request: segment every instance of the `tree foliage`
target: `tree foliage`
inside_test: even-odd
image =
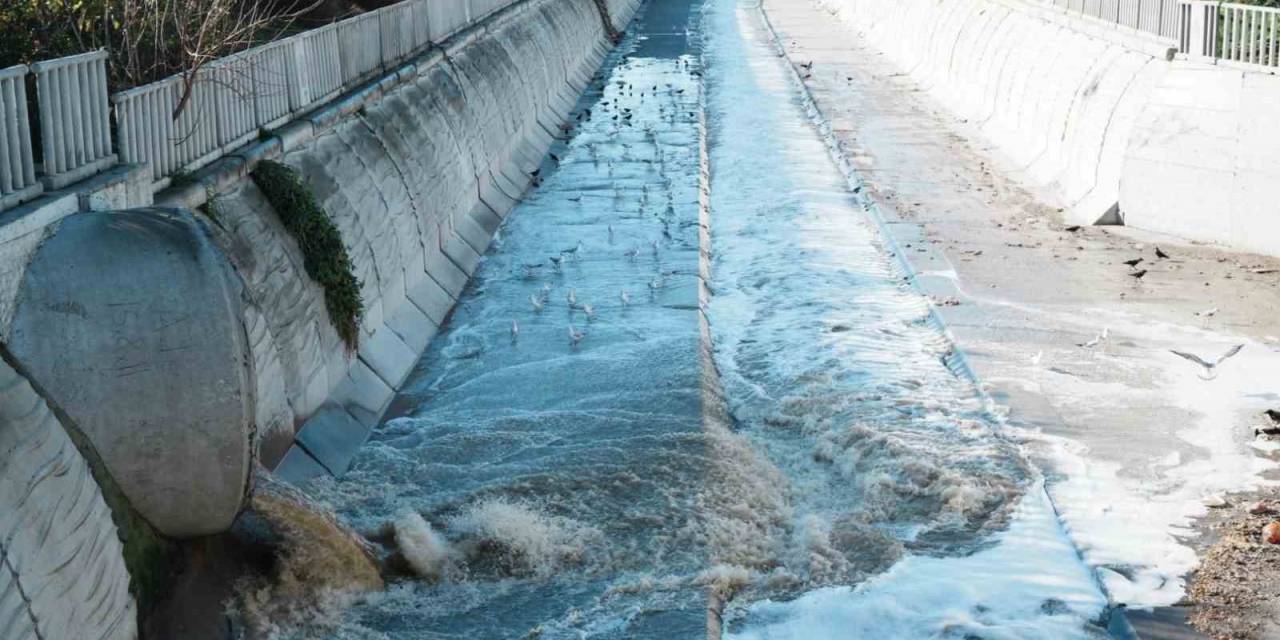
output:
[[[194,78],[201,67],[216,59],[283,35],[311,5],[295,0],[0,0],[0,68],[100,49],[108,50],[110,81],[113,88],[136,86],[174,75]]]

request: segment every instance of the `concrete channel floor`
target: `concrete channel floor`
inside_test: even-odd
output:
[[[993,156],[972,124],[955,119],[879,53],[860,44],[854,29],[810,0],[764,0],[763,9],[841,149],[880,208],[895,239],[936,303],[976,372],[1016,424],[1033,429],[1029,442],[1046,477],[1064,523],[1086,560],[1098,570],[1113,602],[1132,604],[1127,618],[1138,638],[1205,638],[1186,624],[1188,607],[1168,607],[1181,599],[1183,576],[1213,537],[1205,520],[1206,505],[1226,494],[1229,509],[1238,510],[1250,499],[1230,492],[1256,488],[1275,460],[1251,448],[1258,413],[1280,401],[1265,381],[1276,370],[1280,315],[1280,260],[1226,250],[1123,227],[1065,228],[1052,199],[1018,184],[1019,169]],[[1237,342],[1247,345],[1233,372],[1209,383],[1188,377],[1197,372],[1167,350],[1186,349],[1208,355]],[[1140,257],[1149,273],[1137,280],[1124,261]],[[1109,334],[1099,350],[1082,347],[1106,328]],[[1171,257],[1156,259],[1156,246]]]

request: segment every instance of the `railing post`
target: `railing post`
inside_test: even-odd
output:
[[[27,105],[25,79],[28,67],[23,64],[0,70],[0,211],[37,196],[42,190],[42,185],[36,180]]]
[[[114,164],[117,158],[111,151],[109,135],[109,101],[106,89],[106,52],[101,50],[32,64],[30,68],[36,74],[43,155],[40,178],[48,189],[57,189],[94,174]]]

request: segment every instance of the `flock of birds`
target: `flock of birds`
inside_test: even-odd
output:
[[[596,319],[596,308],[590,303],[578,299],[576,288],[569,288],[565,295],[565,301],[570,314],[570,322],[567,328],[570,347],[575,347],[587,336],[586,332],[573,324],[573,314],[580,313],[588,324]],[[550,266],[557,275],[563,273],[566,260],[577,261],[581,259],[584,245],[580,240],[574,247],[562,250],[557,254],[551,256],[544,262],[522,264],[525,279],[536,279],[542,268]],[[530,294],[528,300],[533,313],[539,314],[544,311],[552,296],[553,288],[550,283],[545,283],[537,293]],[[662,274],[660,273],[648,282],[648,289],[655,294],[665,286]],[[618,294],[618,300],[622,309],[632,305],[632,296],[629,290],[621,289]],[[510,327],[511,339],[513,343],[518,341],[520,333],[520,321],[512,319]],[[654,240],[651,245],[654,262],[660,262],[661,250],[658,241]],[[639,254],[638,248],[633,247],[622,254],[632,262]],[[613,226],[608,225],[609,244],[614,244],[615,232]]]
[[[574,122],[560,128],[565,138],[571,136],[575,128],[594,120],[606,122],[615,127],[636,127],[636,115],[648,98],[661,97],[676,98],[687,91],[669,83],[638,86],[620,79],[610,84],[614,95],[603,98],[590,107],[583,107],[574,117]],[[597,319],[597,306],[579,298],[577,289],[569,287],[563,296],[570,316],[566,331],[570,348],[575,348],[589,335],[585,327]],[[548,269],[558,277],[562,277],[571,263],[580,263],[586,251],[584,243],[579,240],[574,246],[560,251],[539,262],[521,264],[525,280],[536,280]],[[659,184],[666,192],[665,210],[656,216],[662,225],[662,240],[674,240],[670,228],[674,218],[674,198],[669,177],[649,184]],[[657,270],[646,286],[654,297],[665,285],[665,275],[661,268],[662,244],[658,238],[649,241],[649,250]],[[551,303],[554,287],[545,281],[540,290],[529,295],[528,301],[533,314],[541,314]],[[597,143],[589,142],[584,145],[591,162],[598,168],[606,162],[606,175],[612,179],[615,169],[614,159],[602,159]],[[683,110],[676,99],[670,104],[658,104],[656,108],[658,122],[673,124]],[[642,124],[647,145],[658,148],[657,133],[653,123]],[[617,294],[618,303],[623,310],[633,304],[632,292],[624,287]],[[642,254],[641,246],[634,245],[622,252],[622,258],[635,263]],[[641,189],[639,205],[642,212],[650,209],[650,193],[647,185]],[[510,325],[510,337],[513,344],[519,341],[521,330],[519,319],[512,319]],[[664,176],[665,155],[658,153],[654,162],[659,176]],[[607,228],[607,243],[614,246],[618,235],[611,223]],[[681,70],[691,75],[698,75],[697,70],[690,70],[688,60],[680,60]],[[541,185],[540,169],[531,172],[534,188]],[[633,148],[627,142],[612,142],[626,153]],[[638,102],[624,107],[623,98],[638,98]],[[624,196],[615,185],[614,200],[620,200]],[[558,165],[562,161],[554,154],[550,154],[551,161]],[[569,197],[570,202],[581,202],[582,195]],[[690,118],[695,113],[686,111]]]
[[[1216,378],[1218,374],[1218,368],[1226,361],[1239,353],[1243,348],[1244,344],[1236,344],[1216,358],[1209,358],[1183,350],[1170,350],[1171,353],[1199,366],[1198,376],[1202,379],[1209,380]],[[1084,342],[1076,343],[1077,347],[1085,349],[1105,349],[1110,340],[1110,329],[1105,327],[1095,337]],[[1129,276],[1138,280],[1147,275],[1148,270],[1140,267],[1146,258],[1139,257],[1121,262],[1130,268]],[[1206,324],[1219,313],[1219,309],[1216,307],[1195,313],[1196,316],[1202,318]],[[1029,359],[1033,367],[1039,367],[1045,354],[1041,350]],[[1158,247],[1154,247],[1156,260],[1168,260],[1171,256]],[[1079,226],[1067,227],[1068,232],[1078,230]]]

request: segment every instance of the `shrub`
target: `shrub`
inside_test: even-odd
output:
[[[350,350],[357,349],[360,320],[364,311],[359,280],[355,277],[352,263],[338,230],[322,209],[311,190],[294,170],[279,162],[263,161],[252,171],[252,177],[301,249],[307,274],[324,289],[327,312],[333,325]]]

